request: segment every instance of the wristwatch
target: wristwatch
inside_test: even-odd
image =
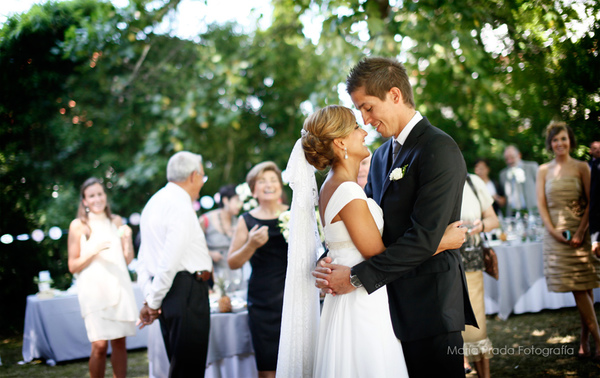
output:
[[[359,288],[363,286],[363,285],[358,276],[351,271],[350,280],[350,282],[355,288]]]

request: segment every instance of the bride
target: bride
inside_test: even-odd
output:
[[[352,266],[386,250],[381,238],[383,227],[383,212],[375,201],[367,197],[357,181],[360,162],[370,154],[364,143],[367,134],[356,122],[356,118],[350,109],[341,106],[331,105],[316,112],[305,120],[300,141],[306,161],[319,171],[331,167],[320,191],[318,202],[328,250],[334,264]],[[359,288],[348,294],[336,296],[327,295],[323,305],[314,358],[313,377],[408,377],[400,342],[394,335],[389,310],[386,290],[378,290],[369,295],[364,288]],[[459,247],[464,241],[464,229],[459,229],[460,221],[448,226],[436,253]],[[290,227],[291,234],[296,231]],[[296,188],[292,187],[296,196]]]

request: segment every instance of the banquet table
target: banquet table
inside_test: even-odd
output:
[[[234,313],[211,313],[211,324],[207,362],[205,373],[205,378],[218,378],[237,377],[252,378],[258,376],[248,324],[248,311]],[[148,343],[149,377],[154,378],[168,378],[169,363],[162,336],[159,323],[155,321],[149,328]]]
[[[49,299],[41,299],[34,295],[27,296],[22,354],[24,362],[29,362],[35,359],[43,359],[49,364],[76,359],[88,358],[91,348],[80,311],[77,294],[63,294]],[[247,311],[226,314],[216,313],[211,315],[211,325],[205,378],[234,377],[258,377],[248,326]],[[169,367],[158,320],[150,326],[137,331],[135,336],[127,338],[127,349],[148,348],[150,377],[166,377]],[[143,297],[138,286],[134,284],[134,292],[139,309],[142,305]]]
[[[52,298],[42,300],[36,295],[29,295],[27,299],[24,326],[22,354],[25,362],[29,362],[35,359],[44,359],[50,364],[57,362],[90,357],[91,345],[87,337],[84,321],[81,315],[77,294],[64,292]],[[126,343],[128,349],[145,348],[147,343],[147,330],[137,330],[135,337],[127,337]],[[142,294],[138,287],[134,284],[134,293],[139,309],[143,301]],[[109,343],[109,354],[111,349]]]
[[[485,299],[486,314],[497,314],[500,319],[507,320],[511,313],[520,314],[530,312],[538,312],[544,309],[556,309],[564,307],[572,307],[576,306],[572,293],[556,293],[548,291],[543,271],[543,251],[541,242],[533,242],[519,243],[514,241],[492,247],[498,256],[499,280],[497,281],[488,275],[484,273]],[[596,301],[600,301],[600,288],[595,288],[594,297]]]

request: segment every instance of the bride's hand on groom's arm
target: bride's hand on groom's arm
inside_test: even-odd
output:
[[[327,294],[332,294],[332,290],[328,287],[329,283],[328,279],[332,269],[326,266],[331,264],[332,259],[329,257],[324,257],[318,261],[315,269],[311,274],[316,278],[315,282],[315,286],[320,289],[322,293]]]
[[[465,227],[461,227],[463,221],[456,221],[447,226],[444,234],[439,246],[434,255],[447,250],[457,249],[461,247],[464,243],[466,239],[466,233],[468,229]]]
[[[356,289],[350,283],[350,267],[335,264],[331,264],[331,257],[326,257],[318,261],[316,269],[311,274],[316,278],[315,285],[318,288],[325,294],[339,295],[348,293]]]

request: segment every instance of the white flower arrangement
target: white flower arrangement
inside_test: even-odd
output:
[[[517,167],[513,167],[508,171],[507,176],[507,177],[509,181],[513,179],[514,178],[516,182],[520,184],[524,183],[526,179],[525,175],[525,171],[521,168]]]
[[[405,166],[394,169],[390,174],[389,177],[391,181],[396,181],[402,179],[404,176],[408,165],[405,165]]]
[[[289,242],[289,223],[291,216],[290,209],[281,213],[278,218],[279,222],[278,224],[280,228],[282,234],[287,242]],[[319,212],[317,207],[316,211],[315,209],[316,214],[317,226],[321,243],[325,240],[323,228],[321,221]]]
[[[258,203],[256,199],[252,196],[252,191],[247,183],[243,183],[236,186],[235,192],[239,197],[243,204],[242,207],[245,212],[249,211],[257,207]]]
[[[278,218],[279,220],[279,226],[282,234],[287,242],[288,242],[289,236],[289,223],[291,215],[290,209],[281,213]]]

